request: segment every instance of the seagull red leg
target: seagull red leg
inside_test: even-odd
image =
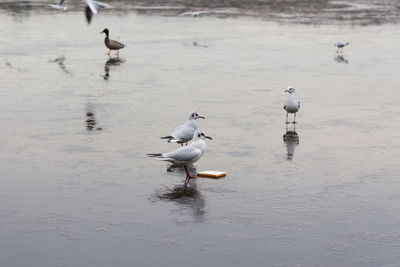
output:
[[[192,175],[190,174],[186,165],[184,165],[184,168],[186,172],[186,177],[190,179],[192,179],[196,178],[196,175]]]
[[[288,119],[288,111],[286,117],[286,122],[285,123],[286,125],[289,124]]]

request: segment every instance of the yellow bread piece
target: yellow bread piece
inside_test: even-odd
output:
[[[220,178],[226,176],[226,172],[216,171],[203,171],[201,172],[197,172],[197,176],[201,177],[216,178]]]

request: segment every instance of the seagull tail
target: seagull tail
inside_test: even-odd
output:
[[[170,139],[169,138],[168,143],[178,143],[181,141],[177,139]]]
[[[173,137],[171,136],[165,136],[163,137],[159,138],[161,139],[173,139]]]

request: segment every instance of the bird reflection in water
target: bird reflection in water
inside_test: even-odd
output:
[[[350,61],[346,59],[343,54],[338,53],[334,55],[334,62],[339,63],[343,63],[348,64],[349,62]]]
[[[125,60],[120,58],[116,58],[118,57],[114,58],[109,58],[105,63],[104,68],[105,74],[103,75],[102,76],[104,80],[108,80],[110,77],[110,71],[111,67],[116,66],[118,66],[125,62]]]
[[[209,46],[201,44],[200,45],[197,41],[193,41],[192,45],[193,43],[193,46],[206,48]]]
[[[53,60],[48,61],[52,63],[57,63],[63,72],[67,74],[71,74],[70,72],[66,67],[64,63],[64,62],[66,59],[65,60],[65,56],[60,56]]]
[[[181,186],[181,185],[171,188],[167,188],[156,194],[157,198],[161,200],[172,201],[176,202],[182,209],[190,208],[193,212],[193,217],[196,222],[204,222],[205,208],[205,202],[204,198],[200,192],[197,188],[197,186],[194,182],[190,187]]]
[[[15,21],[19,23],[23,23],[30,15],[33,10],[33,8],[32,1],[0,1],[0,8],[3,14],[8,14],[12,16],[14,20]]]
[[[86,122],[85,120],[86,125],[86,129],[89,131],[98,130],[103,130],[101,129],[103,128],[95,126],[97,125],[97,119],[96,121],[94,110],[92,106],[88,103],[87,105],[86,114]]]
[[[288,160],[292,160],[294,155],[295,148],[299,145],[299,136],[295,130],[295,128],[291,129],[286,128],[286,132],[283,136],[283,140],[286,146],[287,154],[287,158]]]

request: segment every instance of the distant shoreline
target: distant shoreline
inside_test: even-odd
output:
[[[169,1],[157,0],[149,2],[144,0],[104,0],[114,7],[103,12],[134,13],[145,15],[192,17],[198,18],[207,17],[225,18],[230,17],[254,17],[269,21],[285,23],[321,25],[341,24],[356,25],[377,25],[390,23],[395,24],[400,22],[400,3],[395,0],[388,1],[370,0],[356,0],[340,1],[318,0],[306,0],[302,1],[286,0],[277,1],[269,0],[252,0],[242,1],[238,0],[230,1],[217,0],[211,1],[185,1],[171,0]],[[0,0],[0,12],[14,16],[27,16],[32,12],[60,12],[47,6],[54,1],[35,0],[29,1],[15,0]],[[83,8],[83,3],[79,0],[68,0],[64,3],[68,6],[69,12],[80,12]]]

